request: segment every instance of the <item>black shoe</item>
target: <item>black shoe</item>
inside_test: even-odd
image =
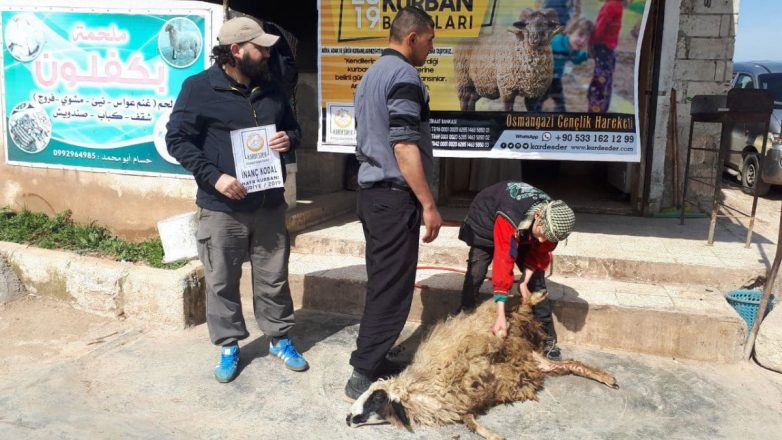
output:
[[[374,372],[373,376],[377,379],[383,378],[384,379],[390,378],[391,376],[395,376],[402,372],[406,367],[406,365],[402,363],[389,360],[388,358],[384,358]]]
[[[557,361],[561,360],[561,352],[559,348],[556,344],[556,340],[550,339],[545,342],[543,353],[546,357],[551,360]]]
[[[363,394],[369,388],[373,381],[367,376],[359,372],[354,369],[352,374],[345,386],[345,395],[352,400],[355,400]]]
[[[387,353],[386,356],[387,359],[395,359],[399,357],[407,350],[407,346],[403,344],[401,344],[391,348]]]

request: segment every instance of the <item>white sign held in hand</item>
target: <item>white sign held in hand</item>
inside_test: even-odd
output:
[[[231,131],[230,134],[236,170],[236,177],[249,193],[275,188],[284,187],[279,152],[269,149],[269,139],[277,132],[274,124]]]

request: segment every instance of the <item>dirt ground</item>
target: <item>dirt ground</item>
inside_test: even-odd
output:
[[[313,367],[303,375],[282,369],[277,359],[267,355],[266,342],[252,322],[250,304],[244,306],[252,337],[242,343],[241,375],[231,384],[217,384],[210,374],[218,353],[209,343],[205,324],[183,330],[167,330],[145,323],[101,317],[73,309],[70,305],[56,300],[29,295],[0,307],[0,438],[51,439],[117,438],[160,439],[352,439],[459,440],[479,439],[460,425],[418,430],[413,434],[387,426],[348,428],[343,421],[349,404],[342,399],[342,388],[351,371],[347,361],[357,336],[356,318],[310,311],[298,311],[293,337]],[[700,439],[775,438],[782,429],[782,376],[750,362],[713,364],[564,345],[564,355],[610,370],[617,377],[621,388],[617,391],[577,377],[548,378],[538,401],[497,406],[480,417],[487,426],[511,439]],[[769,195],[759,200],[755,230],[769,239],[777,237],[782,188],[773,188]],[[750,210],[752,198],[733,185],[727,185],[724,193],[729,216],[719,221],[746,224],[747,219],[736,213]],[[420,333],[410,325],[402,336]]]
[[[63,303],[38,297],[28,296],[0,308],[0,438],[51,439],[191,439],[347,439],[463,440],[479,438],[460,425],[417,429],[413,434],[387,425],[348,428],[343,421],[350,404],[342,399],[342,389],[350,371],[347,361],[358,331],[356,318],[299,310],[293,336],[312,366],[306,374],[287,371],[265,349],[267,342],[250,323],[253,336],[242,343],[241,375],[231,384],[219,384],[210,376],[217,352],[209,343],[204,324],[185,330],[165,330],[134,322],[104,318],[80,312]],[[577,377],[548,378],[538,401],[497,406],[481,416],[482,423],[511,439],[622,439],[635,438],[698,439],[771,438],[782,429],[782,376],[748,363],[726,365],[691,362],[635,354],[564,346],[564,355],[606,368],[616,375],[621,388],[617,390]],[[416,334],[412,326],[403,335]]]
[[[0,377],[25,371],[30,365],[43,366],[79,358],[92,351],[107,339],[128,331],[134,327],[120,320],[100,317],[93,314],[79,311],[58,300],[32,295],[27,295],[19,300],[0,306],[0,338],[4,347],[0,360]]]
[[[748,226],[752,205],[752,196],[743,192],[735,177],[724,174],[722,184],[723,204],[720,208],[720,221]],[[753,231],[772,241],[777,243],[780,224],[780,215],[782,215],[782,186],[772,186],[770,192],[765,196],[758,198],[755,221]]]

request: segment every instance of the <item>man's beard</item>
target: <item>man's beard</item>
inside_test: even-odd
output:
[[[249,53],[245,53],[242,58],[238,60],[237,67],[241,73],[248,77],[254,83],[262,83],[270,81],[270,73],[267,59],[259,61],[255,61],[249,57]]]

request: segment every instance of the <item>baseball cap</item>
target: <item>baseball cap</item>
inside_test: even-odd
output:
[[[259,46],[266,47],[271,47],[281,38],[277,35],[270,34],[265,32],[257,21],[251,18],[245,16],[233,18],[224,22],[219,31],[217,39],[220,45],[226,45],[234,43],[240,43],[251,42]]]

